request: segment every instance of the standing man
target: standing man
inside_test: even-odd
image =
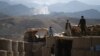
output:
[[[86,35],[86,19],[85,21],[84,16],[81,16],[80,22],[79,22],[78,26],[79,26],[81,30],[81,34],[84,35]]]
[[[68,19],[65,27],[65,31],[67,36],[71,36],[72,35],[71,30],[71,25],[69,21]]]
[[[53,37],[53,30],[51,26],[50,25],[48,33],[49,37]]]

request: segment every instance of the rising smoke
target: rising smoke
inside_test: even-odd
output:
[[[33,10],[34,14],[34,15],[45,14],[50,14],[50,13],[47,6],[41,6],[39,7],[38,7]]]

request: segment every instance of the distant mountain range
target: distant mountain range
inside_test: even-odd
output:
[[[87,10],[78,12],[66,14],[69,16],[75,17],[79,17],[83,15],[84,16],[89,19],[100,19],[100,12],[96,10],[92,9]]]
[[[18,15],[16,16],[23,15],[32,15],[32,9],[25,6],[21,4],[15,5],[11,5],[5,2],[0,1],[0,12],[5,14],[8,15],[12,15],[10,16],[14,15]]]
[[[58,16],[64,16],[73,17],[80,18],[81,15],[85,16],[87,18],[99,19],[100,17],[100,5],[90,5],[77,1],[72,1],[68,3],[59,3],[48,6],[48,8],[51,14],[49,15],[51,15],[55,16],[53,15]],[[0,19],[1,17],[12,16],[21,16],[30,15],[34,15],[34,11],[33,13],[34,8],[30,8],[26,6],[21,4],[13,5],[9,4],[6,2],[4,2],[0,1]],[[34,6],[36,6],[35,4]]]
[[[83,3],[79,1],[72,1],[68,3],[60,3],[54,4],[49,6],[49,10],[52,12],[77,12],[86,10],[93,9],[100,11],[100,5],[90,5]]]
[[[86,17],[87,18],[99,19],[100,17],[100,5],[90,5],[77,1],[72,1],[68,3],[60,3],[54,4],[49,6],[49,11],[52,11],[50,12],[55,14],[53,15],[57,15],[61,16],[62,14],[62,16],[75,17],[80,18],[81,15],[82,17],[82,15]]]
[[[70,13],[52,13],[53,15],[58,16],[64,16],[76,18],[80,18],[81,16],[85,16],[85,18],[90,19],[100,19],[100,12],[96,10],[92,9],[87,10],[78,12]]]

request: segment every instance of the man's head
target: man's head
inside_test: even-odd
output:
[[[81,19],[84,19],[84,16],[81,16]]]
[[[51,26],[48,28],[53,28]]]
[[[66,21],[69,22],[69,20]]]

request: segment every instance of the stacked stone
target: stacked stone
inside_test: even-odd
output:
[[[0,50],[0,56],[7,56],[7,51],[3,50]]]
[[[3,56],[1,55],[6,56],[13,56],[12,45],[12,40],[6,39],[0,39],[0,56]]]
[[[7,51],[7,56],[14,56],[13,53],[13,51]]]
[[[43,47],[43,43],[40,43],[40,42],[35,42],[35,43],[34,42],[24,42],[24,50],[25,50],[25,56],[46,56],[44,54],[50,55],[48,54],[48,51],[50,51],[49,48],[47,49],[46,47],[42,48]],[[45,51],[44,49],[46,49]],[[46,52],[44,53],[44,51]],[[43,51],[43,52],[42,52]]]
[[[24,48],[24,42],[22,41],[23,42],[14,41],[7,39],[0,39],[0,56],[24,56],[25,55]]]
[[[18,47],[18,41],[12,41],[12,46],[13,56],[19,56]]]
[[[21,42],[18,42],[18,48],[19,56],[25,56],[24,46],[24,42],[23,41],[19,41]]]
[[[14,41],[7,39],[0,39],[0,56],[45,56],[41,54],[43,53],[42,50],[43,50],[46,48],[42,48],[43,44],[41,43],[25,42],[23,41]],[[47,50],[44,51],[47,53]]]
[[[24,42],[24,46],[25,50],[24,48],[25,52],[25,56],[35,56],[32,54],[34,54],[32,50],[33,45],[32,44],[31,42]]]
[[[12,51],[12,40],[4,39],[0,39],[0,50]]]

